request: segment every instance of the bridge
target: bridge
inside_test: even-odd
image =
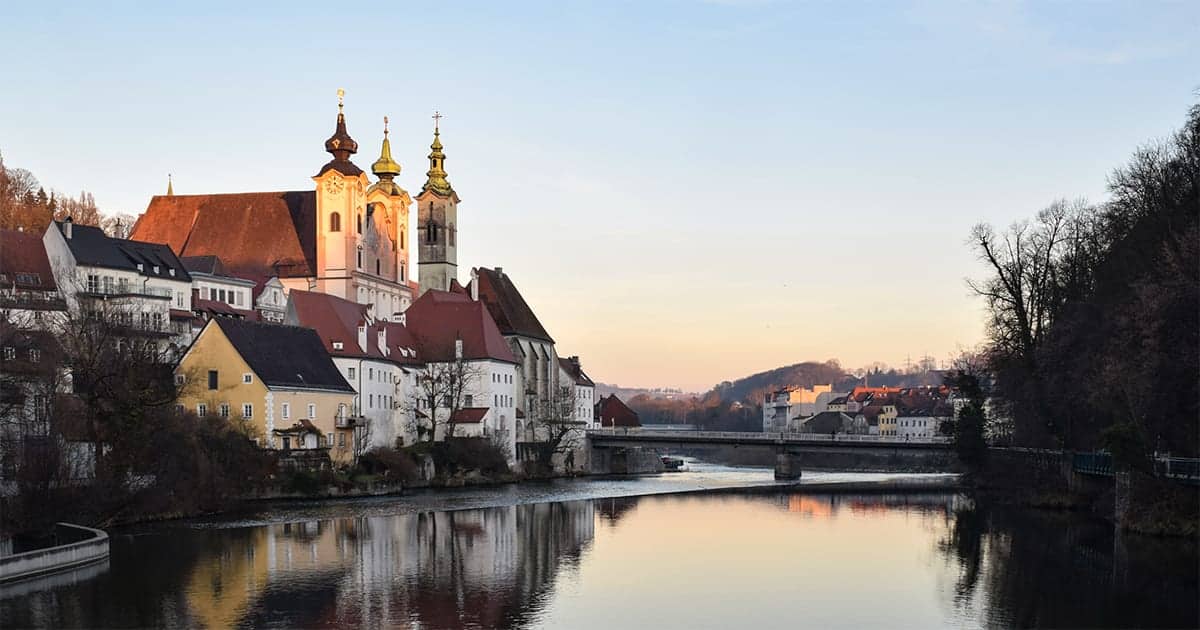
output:
[[[950,437],[913,438],[909,437],[841,434],[727,432],[715,431],[664,431],[640,428],[591,429],[586,432],[590,448],[615,450],[639,447],[651,449],[681,449],[693,447],[729,445],[736,447],[753,447],[774,449],[776,455],[775,476],[780,479],[794,479],[800,476],[800,458],[802,454],[837,453],[882,456],[911,455],[923,453],[953,455],[954,446]]]

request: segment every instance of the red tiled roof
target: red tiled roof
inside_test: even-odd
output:
[[[0,231],[0,278],[3,284],[16,283],[16,288],[48,291],[56,290],[55,280],[47,256],[41,234],[5,229]],[[37,282],[25,282],[24,274],[36,274]],[[22,274],[22,278],[18,278],[16,274]]]
[[[639,416],[614,394],[603,398],[596,404],[596,415],[599,419],[602,427],[641,427]]]
[[[293,277],[314,275],[316,266],[315,191],[286,191],[224,194],[154,196],[132,230],[131,239],[167,244],[182,257],[217,256],[228,271],[235,275]]]
[[[500,271],[481,267],[476,269],[477,277],[473,282],[478,282],[478,296],[480,301],[484,302],[500,330],[504,335],[519,335],[554,342],[508,276]]]
[[[483,407],[469,407],[456,410],[450,417],[450,422],[455,423],[478,423],[482,421],[489,411],[489,408]]]
[[[291,304],[299,324],[316,330],[329,354],[339,356],[365,357],[407,364],[419,363],[421,355],[418,343],[406,326],[396,322],[376,321],[367,327],[367,347],[365,351],[358,346],[358,328],[367,321],[367,306],[327,294],[297,290],[290,291]],[[386,355],[380,350],[378,337],[380,331],[384,331],[388,350]],[[341,342],[342,348],[338,349],[333,346],[334,342]],[[409,351],[417,352],[414,357]]]
[[[430,289],[419,297],[405,312],[406,326],[418,343],[421,355],[427,361],[453,361],[455,357],[455,342],[460,338],[463,343],[463,358],[468,359],[490,359],[512,363],[518,362],[483,303],[474,301],[465,295]]]

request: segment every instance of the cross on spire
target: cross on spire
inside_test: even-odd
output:
[[[440,119],[444,117],[439,111],[435,110],[435,114],[431,117],[435,120],[435,133],[439,133],[439,127]]]
[[[388,134],[388,116],[385,115],[383,118],[384,124],[384,130],[385,138]]]

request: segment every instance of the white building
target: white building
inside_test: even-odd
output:
[[[158,339],[181,352],[190,341],[192,313],[191,278],[187,270],[167,245],[110,238],[99,227],[76,225],[68,218],[62,222],[52,222],[43,236],[43,244],[57,284],[72,312],[107,309],[119,317],[131,335]]]
[[[0,230],[0,320],[22,329],[52,329],[66,312],[66,302],[58,289],[40,234],[9,230]]]

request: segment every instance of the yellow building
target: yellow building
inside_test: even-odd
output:
[[[355,393],[328,356],[317,334],[312,329],[218,317],[207,323],[176,368],[176,381],[180,386],[179,404],[201,416],[217,415],[239,423],[264,447],[283,450],[328,448],[333,463],[346,464],[354,460],[356,440],[361,439],[357,419],[350,414]]]

